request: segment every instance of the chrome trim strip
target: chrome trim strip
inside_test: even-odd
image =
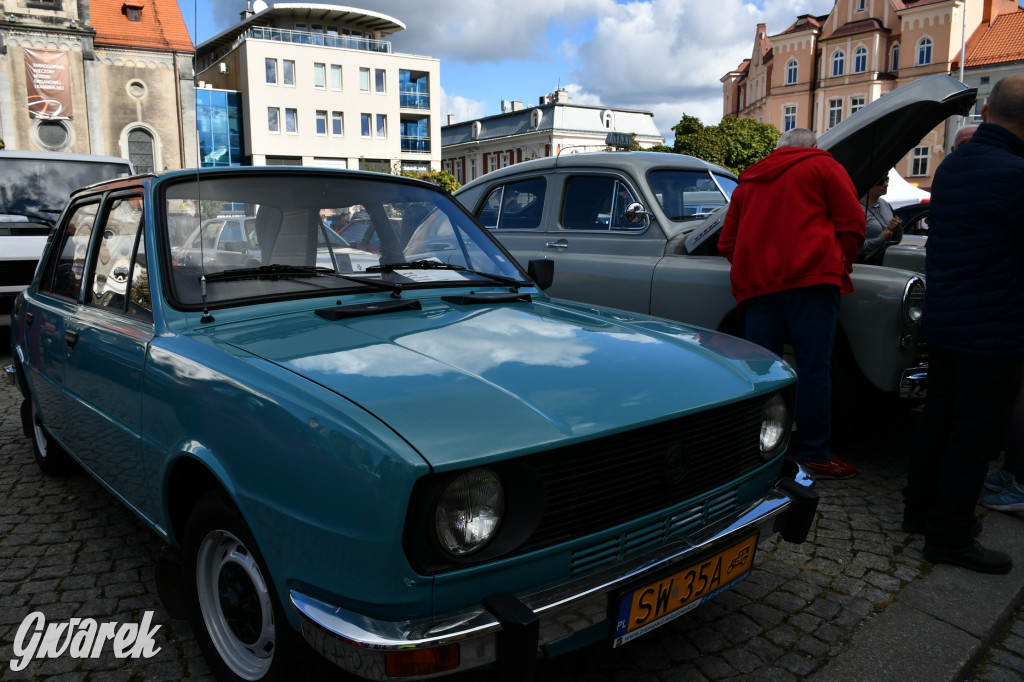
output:
[[[5,376],[7,381],[8,385],[12,386],[16,386],[16,371],[13,364],[4,365],[3,370]]]
[[[902,373],[899,385],[899,398],[904,399],[924,400],[927,395],[928,364],[923,364],[905,369]]]
[[[480,605],[437,619],[386,621],[370,618],[293,590],[289,598],[299,613],[304,637],[320,653],[346,670],[371,679],[385,680],[384,657],[387,652],[432,647],[460,643],[460,666],[444,674],[477,667],[495,661],[495,634],[501,627],[496,618]],[[539,645],[554,642],[605,620],[608,614],[608,594],[663,573],[671,567],[720,546],[725,546],[757,531],[763,535],[774,533],[776,520],[794,501],[777,488],[761,499],[688,537],[680,537],[647,554],[623,560],[587,575],[556,584],[519,598],[540,617]],[[803,487],[811,487],[815,481],[798,465],[795,480]]]

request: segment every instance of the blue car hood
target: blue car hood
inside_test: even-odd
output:
[[[310,312],[223,326],[214,332],[215,338],[285,368],[339,394],[376,416],[414,447],[434,468],[447,469],[468,462],[521,454],[671,418],[715,404],[731,402],[776,388],[793,380],[793,371],[776,357],[740,339],[668,321],[590,306],[546,301],[463,307],[438,300],[427,300],[422,309],[331,321]]]

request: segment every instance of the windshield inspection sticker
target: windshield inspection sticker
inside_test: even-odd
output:
[[[108,643],[116,658],[151,658],[160,651],[153,637],[162,625],[151,625],[153,611],[145,611],[141,624],[108,622],[99,624],[92,618],[72,618],[67,622],[46,623],[44,613],[37,611],[28,615],[22,622],[16,633],[13,648],[15,659],[10,660],[10,669],[16,672],[25,669],[31,659],[57,658],[66,654],[73,658],[99,658]]]

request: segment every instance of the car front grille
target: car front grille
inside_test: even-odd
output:
[[[544,492],[545,505],[542,520],[520,552],[573,540],[693,499],[693,505],[655,523],[647,532],[660,538],[709,523],[735,505],[735,488],[722,493],[726,499],[711,504],[706,495],[765,465],[759,447],[761,416],[767,396],[701,412],[664,423],[525,457],[525,462],[538,473]],[[614,541],[620,552],[637,543],[625,536]]]
[[[0,261],[0,286],[28,286],[31,282],[34,275],[38,260],[12,260],[10,261]]]

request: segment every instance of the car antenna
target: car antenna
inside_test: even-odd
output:
[[[215,319],[210,313],[208,307],[206,295],[206,279],[205,274],[200,276],[201,294],[203,305],[203,314],[200,320],[201,323],[206,324],[213,322]]]

